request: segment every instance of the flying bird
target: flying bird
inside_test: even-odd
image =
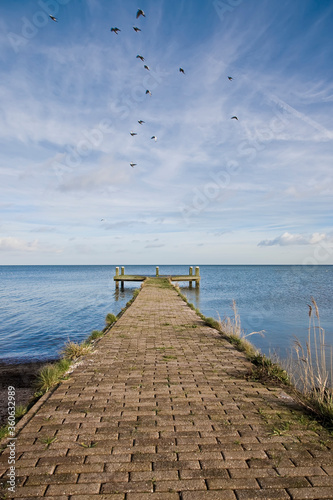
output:
[[[55,22],[57,22],[57,18],[53,17],[55,16],[49,15],[50,18]]]
[[[233,79],[233,77],[229,76],[228,77],[229,81],[232,81]]]
[[[146,90],[146,96],[147,94],[152,95],[152,94],[150,90]]]
[[[131,162],[130,165],[133,169],[134,167],[135,166],[138,164]]]
[[[103,219],[102,217],[101,221],[105,221],[104,217]]]
[[[238,120],[238,117],[237,116],[233,116],[232,118],[231,116],[231,119],[235,119]]]
[[[137,27],[133,27],[133,29],[136,31],[134,32],[138,32],[142,30]]]
[[[154,135],[150,138],[156,141],[155,142],[157,141],[157,137]]]
[[[134,132],[132,131],[131,130],[130,135],[133,136],[137,135],[138,134]]]
[[[143,63],[144,61],[145,60],[143,56],[139,55],[137,55],[136,58],[139,58]]]
[[[183,73],[184,75],[185,73],[185,72],[183,68],[179,68],[179,72]]]
[[[144,65],[144,68],[148,70],[149,72],[150,70],[150,68],[146,65]]]
[[[137,122],[141,125],[144,123],[146,123],[142,120],[140,120]]]
[[[136,15],[136,19],[137,19],[141,16],[145,17],[145,14],[143,10],[139,9],[138,10]]]
[[[115,28],[111,28],[111,30],[110,31],[115,33],[118,34],[118,32],[122,31],[118,28],[116,26]]]

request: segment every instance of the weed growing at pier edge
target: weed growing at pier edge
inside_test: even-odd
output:
[[[97,339],[103,337],[101,336],[105,336],[104,335],[103,331],[97,330],[93,330],[88,338],[86,342],[89,343]]]
[[[64,350],[63,348],[62,355],[63,353],[65,359],[73,360],[73,361],[82,356],[86,355],[90,353],[92,349],[92,346],[86,342],[84,342],[80,344],[70,341],[68,341],[65,345]]]
[[[27,411],[27,407],[23,405],[17,405],[15,408],[15,416],[16,420],[17,420],[23,417]]]
[[[309,316],[308,337],[304,347],[296,337],[294,344],[295,357],[291,359],[291,374],[292,380],[296,388],[300,391],[299,398],[301,403],[307,408],[313,412],[322,420],[333,428],[333,389],[332,385],[333,363],[333,351],[332,346],[328,347],[325,342],[325,330],[321,327],[320,320],[319,309],[314,298],[311,297],[311,305],[308,305],[309,309]],[[326,366],[329,362],[329,368]]]
[[[106,326],[109,327],[109,326],[117,321],[117,319],[115,315],[111,313],[108,313],[105,319]]]
[[[239,314],[237,308],[235,300],[233,300],[232,304],[232,308],[234,313],[234,317],[232,318],[225,316],[223,320],[219,319],[219,329],[223,334],[227,336],[228,340],[235,345],[242,351],[245,352],[248,357],[252,358],[256,358],[258,355],[258,351],[246,338],[256,334],[264,337],[264,330],[256,332],[253,332],[246,334],[242,328]]]
[[[40,371],[37,377],[36,386],[37,391],[36,396],[40,396],[56,385],[57,385],[59,381],[61,376],[65,372],[61,370],[57,363],[53,364],[48,364],[43,367]]]
[[[3,425],[5,426],[0,427],[0,440],[5,437],[8,436],[9,432],[9,430],[8,425]]]
[[[286,385],[290,385],[290,377],[286,370],[277,362],[275,362],[271,359],[260,353],[256,353],[256,355],[250,358],[252,362],[255,366],[252,371],[251,376],[252,380],[260,380],[262,381],[268,379],[274,380],[281,383]]]

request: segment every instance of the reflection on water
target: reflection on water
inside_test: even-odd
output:
[[[187,296],[188,301],[194,305],[194,306],[200,310],[201,310],[200,301],[200,286],[197,286],[183,285],[180,281],[179,285],[181,293],[182,293]]]
[[[119,302],[120,300],[123,304],[124,302],[127,303],[132,298],[133,294],[133,288],[128,288],[124,287],[124,289],[118,288],[116,288],[113,295],[115,302]]]

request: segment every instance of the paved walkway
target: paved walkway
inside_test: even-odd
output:
[[[295,404],[281,389],[246,380],[250,366],[242,354],[238,352],[213,329],[207,326],[183,301],[174,290],[145,284],[136,300],[99,344],[96,349],[42,405],[36,414],[21,431],[16,443],[18,486],[14,495],[5,498],[37,498],[82,500],[95,499],[126,500],[175,500],[324,499],[333,498],[333,455],[330,449],[333,441],[322,428],[303,416]],[[2,456],[1,473],[6,472],[8,455],[6,451]],[[52,437],[57,438],[48,447],[41,441]]]

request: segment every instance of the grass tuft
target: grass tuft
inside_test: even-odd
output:
[[[62,353],[64,356],[64,358],[71,360],[75,360],[82,356],[86,355],[90,353],[93,347],[86,342],[84,342],[80,344],[70,341],[68,341],[65,345],[64,349],[63,349]]]
[[[0,427],[0,441],[3,438],[8,436],[9,434],[9,430],[8,425],[5,425]]]
[[[205,321],[207,325],[220,331],[220,323],[218,321],[211,317],[207,317],[206,316]]]
[[[255,366],[252,371],[251,378],[255,380],[259,380],[272,379],[276,381],[286,385],[290,385],[290,377],[286,370],[277,362],[275,362],[271,359],[260,353],[257,353],[251,360]]]
[[[104,334],[102,331],[98,330],[93,330],[87,339],[87,341],[85,342],[89,343],[105,335]]]
[[[26,413],[28,409],[28,407],[23,405],[17,405],[15,408],[15,419],[17,420],[23,417]]]
[[[44,438],[42,438],[40,439],[41,443],[45,444],[45,448],[48,449],[51,444],[56,441],[57,441],[57,437],[53,436],[48,436]]]
[[[35,395],[37,398],[58,384],[62,377],[69,368],[71,364],[71,359],[61,358],[58,362],[51,364],[47,364],[41,368],[37,376],[36,382],[35,384],[37,392]]]
[[[44,393],[53,387],[58,384],[60,377],[60,371],[57,363],[53,364],[48,364],[43,367],[40,371],[37,377],[36,386],[37,391]]]
[[[111,313],[109,313],[106,315],[105,322],[107,327],[108,327],[117,321],[117,319],[115,315]]]
[[[68,370],[71,365],[71,360],[67,358],[61,358],[57,363],[58,371],[59,369],[60,374],[64,374]]]

